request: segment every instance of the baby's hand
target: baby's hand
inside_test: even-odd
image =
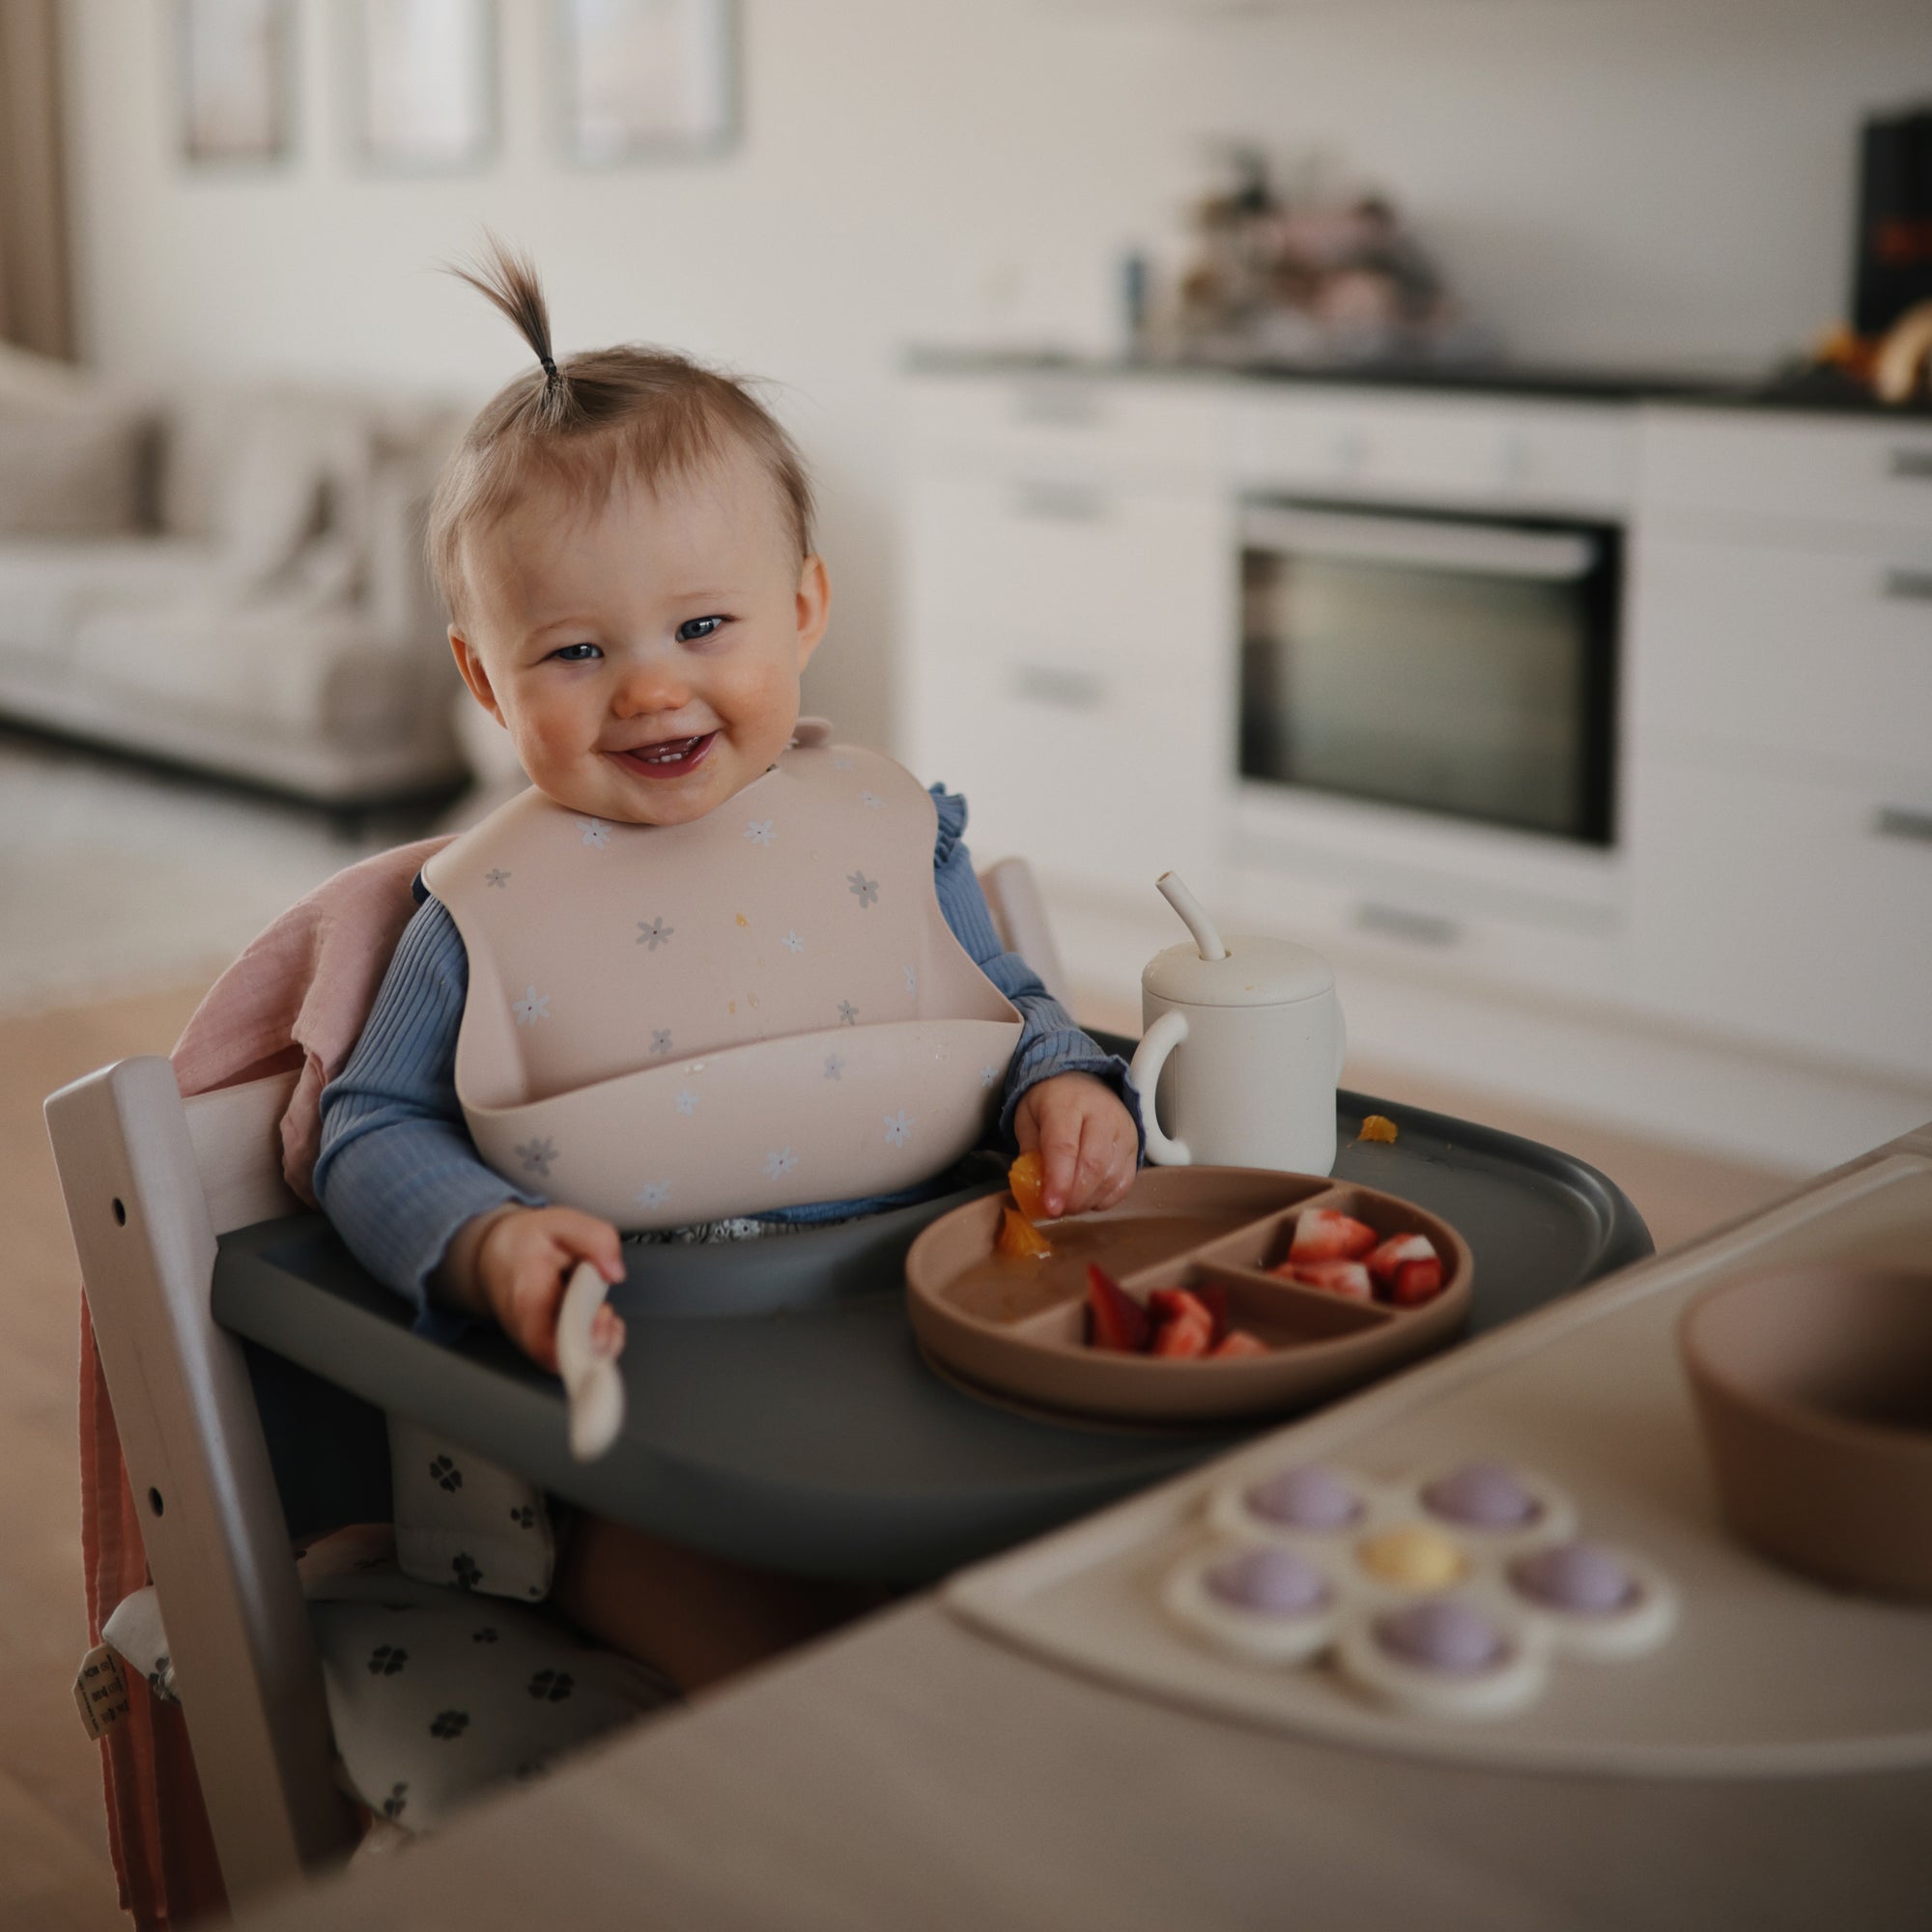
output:
[[[538,1365],[555,1374],[558,1317],[567,1282],[580,1262],[590,1261],[610,1283],[623,1278],[619,1234],[611,1224],[579,1210],[561,1207],[525,1208],[516,1207],[485,1219],[469,1259],[477,1298],[514,1342]],[[592,1322],[592,1342],[602,1352],[613,1356],[624,1347],[624,1323],[608,1303],[600,1308]]]
[[[1021,1152],[1038,1148],[1043,1165],[1042,1204],[1048,1217],[1112,1207],[1125,1196],[1135,1177],[1139,1139],[1131,1114],[1109,1087],[1092,1074],[1070,1071],[1039,1082],[1025,1093],[1014,1111],[1013,1125]]]

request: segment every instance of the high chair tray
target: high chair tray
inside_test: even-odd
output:
[[[570,1458],[562,1384],[539,1373],[497,1334],[478,1331],[448,1347],[413,1334],[407,1305],[362,1271],[320,1215],[286,1217],[223,1236],[213,1281],[213,1314],[225,1326],[365,1404],[411,1416],[582,1506],[734,1560],[816,1575],[906,1583],[924,1581],[1065,1522],[1224,1451],[1255,1425],[1173,1427],[1161,1432],[1065,1425],[987,1404],[950,1385],[922,1362],[905,1316],[902,1269],[910,1240],[930,1221],[1000,1182],[991,1177],[979,1188],[862,1221],[749,1244],[627,1249],[633,1276],[611,1293],[628,1325],[625,1431],[608,1456],[584,1465]],[[1470,1334],[1491,1329],[1650,1252],[1649,1235],[1626,1197],[1599,1172],[1558,1151],[1492,1129],[1346,1092],[1339,1096],[1337,1179],[1401,1196],[1458,1229],[1475,1256]],[[381,1435],[352,1410],[339,1429],[270,1430],[284,1497],[327,1489],[343,1443]],[[1354,1136],[1370,1111],[1399,1122],[1395,1144],[1361,1144]],[[272,1410],[288,1407],[287,1372],[281,1378]]]

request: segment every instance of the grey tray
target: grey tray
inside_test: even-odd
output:
[[[223,1237],[213,1290],[215,1319],[245,1339],[293,1534],[387,1513],[385,1448],[374,1408],[405,1412],[583,1507],[736,1560],[808,1574],[897,1583],[923,1582],[1080,1516],[1224,1450],[1251,1429],[1145,1433],[1059,1424],[985,1403],[944,1382],[920,1360],[903,1312],[902,1259],[914,1235],[936,1216],[1002,1183],[989,1178],[930,1202],[861,1222],[745,1245],[631,1248],[632,1277],[611,1293],[629,1326],[626,1430],[608,1457],[584,1466],[568,1457],[562,1389],[490,1331],[443,1347],[412,1333],[409,1309],[359,1268],[320,1215],[287,1217]],[[1453,1223],[1470,1243],[1476,1264],[1471,1334],[1496,1326],[1652,1251],[1647,1230],[1627,1198],[1599,1172],[1555,1151],[1492,1129],[1344,1092],[1336,1177],[1404,1195]],[[1363,1114],[1389,1115],[1402,1129],[1394,1145],[1354,1142]]]

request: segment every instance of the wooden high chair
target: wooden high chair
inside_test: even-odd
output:
[[[291,1072],[183,1100],[167,1059],[143,1055],[101,1068],[49,1096],[44,1109],[88,1301],[223,1879],[234,1906],[298,1879],[350,1851],[358,1838],[355,1816],[336,1783],[320,1658],[295,1564],[291,1535],[330,1529],[331,1521],[294,1522],[263,1416],[261,1373],[277,1368],[213,1321],[210,1298],[219,1236],[304,1208],[283,1179],[278,1125],[296,1080]],[[1066,983],[1036,886],[1023,860],[1003,860],[980,876],[1000,933],[1064,1000]],[[314,1400],[367,1435],[375,1411],[309,1378]],[[386,1520],[386,1496],[372,1502],[365,1484],[361,1499]]]

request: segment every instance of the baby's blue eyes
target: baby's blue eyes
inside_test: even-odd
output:
[[[684,643],[703,641],[718,633],[727,619],[721,615],[711,615],[684,621],[677,629],[675,636],[677,641]],[[549,654],[553,662],[579,663],[595,661],[604,655],[600,647],[584,640],[565,645]]]

